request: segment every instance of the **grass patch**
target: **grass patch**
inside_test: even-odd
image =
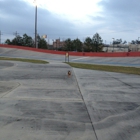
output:
[[[47,64],[48,62],[41,60],[35,60],[31,59],[17,58],[10,58],[4,57],[0,57],[0,60],[3,60],[14,61],[27,62],[32,63],[43,64]]]
[[[116,66],[102,65],[87,64],[79,63],[66,63],[73,67],[77,68],[88,69],[93,70],[97,70],[111,72],[124,73],[129,74],[133,74],[140,75],[140,68],[130,67]]]

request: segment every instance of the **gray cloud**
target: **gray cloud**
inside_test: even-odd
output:
[[[94,21],[101,21],[102,23],[97,28],[97,32],[99,31],[102,36],[104,39],[105,40],[110,40],[108,43],[112,41],[111,38],[121,38],[124,40],[130,41],[133,39],[137,39],[137,38],[139,35],[139,24],[140,18],[139,13],[140,1],[138,0],[133,0],[135,1],[129,0],[103,0],[99,3],[98,3],[102,8],[102,12],[98,13],[103,16],[99,17],[92,17],[90,18]]]
[[[98,4],[104,7],[103,8],[107,11],[112,11],[112,13],[126,14],[128,15],[129,13],[130,17],[134,12],[134,14],[137,13],[139,8],[140,4],[139,0],[133,0],[135,1],[129,0],[122,0],[124,1],[120,0],[115,1],[109,0],[103,0]]]
[[[35,19],[35,7],[32,6],[23,1],[16,0],[18,1],[12,0],[7,0],[3,1],[0,1],[0,20],[1,18],[0,25],[0,29],[3,33],[3,37],[2,35],[3,40],[7,38],[7,37],[14,38],[13,34],[16,30],[20,35],[23,35],[25,33],[26,33],[31,36],[34,37],[34,33]],[[69,21],[63,19],[57,15],[55,15],[44,9],[38,8],[38,23],[37,21],[38,27],[38,32],[40,35],[47,34],[51,39],[61,37],[65,38],[64,35],[67,35],[67,37],[70,37],[76,30],[74,25]]]
[[[137,30],[139,28],[138,26],[140,18],[139,13],[138,13],[140,5],[140,1],[138,0],[133,0],[135,1],[129,0],[120,0],[114,1],[110,0],[106,1],[108,0],[103,0],[100,4],[103,8],[103,13],[102,13],[106,19],[106,23],[113,29],[115,25],[117,27],[117,31],[119,26],[120,28],[120,30],[130,30],[128,29],[133,30]]]
[[[97,31],[100,34],[103,39],[109,42],[112,41],[112,38],[121,38],[124,40],[132,41],[130,40],[138,38],[140,29],[139,28],[139,24],[140,18],[139,13],[140,1],[138,0],[102,0],[99,4],[102,8],[102,12],[98,13],[98,15],[91,16],[87,16],[93,21],[93,26],[90,22],[86,24],[83,23],[83,21],[75,20],[74,22],[79,22],[78,24],[73,24],[73,21],[69,21],[68,19],[65,19],[59,15],[55,14],[52,13],[45,9],[38,8],[38,32],[40,35],[47,34],[49,38],[54,39],[61,37],[59,38],[65,39],[69,37],[73,39],[79,37],[82,41],[85,37],[89,36],[93,36]],[[27,3],[22,0],[0,0],[0,29],[3,33],[2,37],[2,41],[3,41],[7,38],[14,38],[13,32],[17,31],[21,36],[25,33],[26,33],[31,36],[34,37],[35,11],[35,7]],[[78,26],[79,23],[79,25],[83,25],[82,26]]]

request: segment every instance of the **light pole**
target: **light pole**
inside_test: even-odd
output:
[[[139,39],[140,37],[138,37],[138,41],[137,52],[139,49],[138,50],[139,47]]]
[[[113,42],[113,53],[114,51],[114,38],[112,38]]]
[[[38,48],[37,37],[37,4],[36,0],[34,0],[35,6],[35,48]]]
[[[104,45],[106,48],[106,39],[105,41],[105,45]],[[106,51],[107,53],[108,51],[108,45]]]

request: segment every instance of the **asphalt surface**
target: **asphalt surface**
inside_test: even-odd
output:
[[[0,56],[17,57],[32,58],[50,61],[50,64],[34,64],[22,62],[6,61],[0,61],[0,140],[139,140],[140,136],[140,76],[136,75],[115,73],[99,71],[78,69],[72,68],[66,64],[62,63],[64,59],[64,56],[41,53],[12,49],[0,48]],[[119,59],[123,59],[122,62],[126,64],[131,60],[131,64],[139,64],[139,58],[128,58],[129,60],[121,58],[107,58],[106,62],[112,61],[113,63]],[[87,60],[92,58],[73,57],[69,58],[75,62]],[[104,58],[93,58],[101,62],[105,62]],[[73,75],[70,76],[66,75],[69,69]]]

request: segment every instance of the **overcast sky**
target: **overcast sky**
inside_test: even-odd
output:
[[[53,39],[61,38],[60,39],[64,40],[68,38],[74,39],[79,38],[82,42],[87,36],[92,37],[96,32],[99,33],[105,43],[109,44],[112,40],[112,38],[126,40],[127,42],[131,42],[131,40],[136,40],[140,35],[140,0],[80,0],[36,0],[38,7],[38,12],[37,30],[39,35],[41,36],[46,34],[50,42]],[[7,38],[13,39],[16,31],[22,36],[25,32],[26,33],[34,38],[35,28],[35,5],[34,0],[0,0],[0,30],[2,34],[1,38],[3,43]]]

